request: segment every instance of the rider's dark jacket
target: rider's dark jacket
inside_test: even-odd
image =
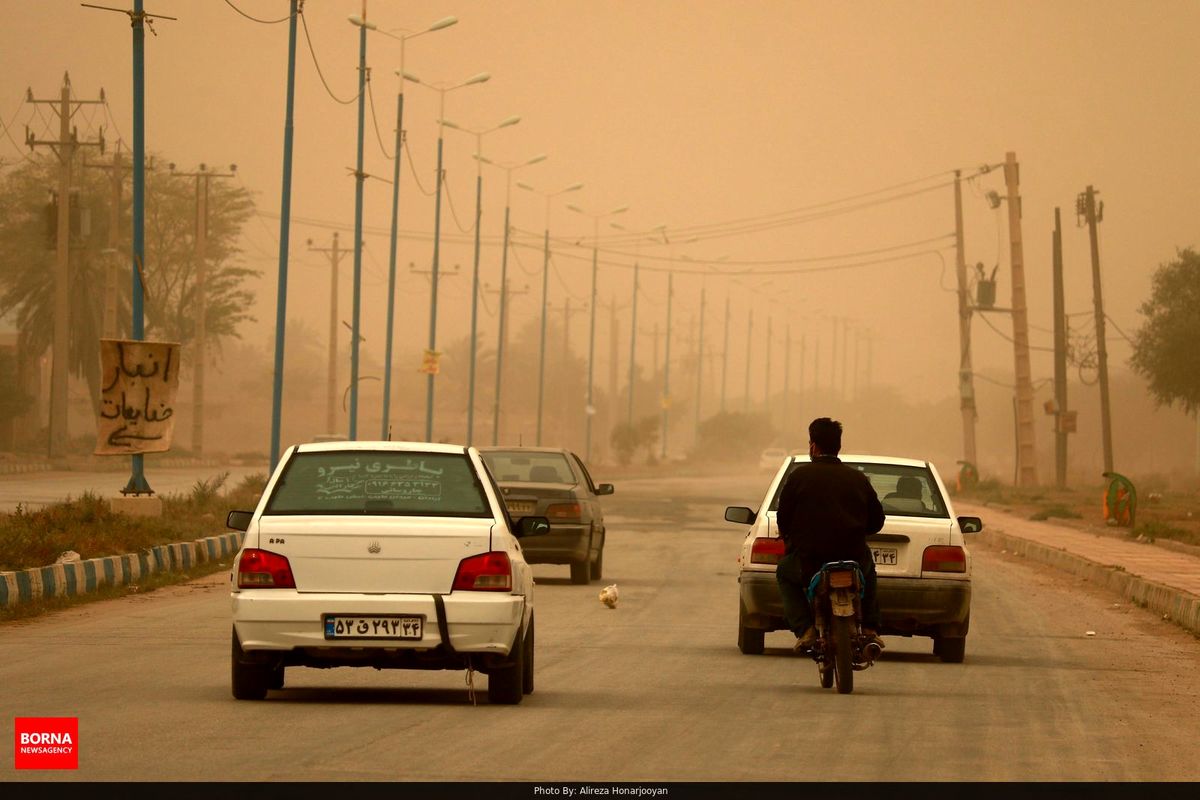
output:
[[[856,560],[862,556],[867,535],[880,531],[884,523],[884,514],[879,498],[865,474],[841,462],[836,456],[819,455],[809,463],[798,465],[786,480],[780,494],[777,518],[780,532],[788,553],[796,552],[802,557],[823,562],[847,559]]]

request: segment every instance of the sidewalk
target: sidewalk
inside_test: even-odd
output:
[[[1032,521],[998,509],[969,503],[955,503],[956,513],[982,517],[985,529],[979,535],[986,546],[1003,549],[1067,571],[1112,591],[1148,609],[1165,615],[1189,631],[1200,634],[1200,556],[1185,551],[1134,541],[1120,536],[1085,531],[1047,521]]]

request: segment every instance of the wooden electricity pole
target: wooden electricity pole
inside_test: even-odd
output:
[[[103,90],[99,100],[72,100],[69,74],[65,73],[58,100],[37,100],[27,89],[27,103],[49,105],[59,116],[59,137],[53,140],[38,140],[27,130],[26,143],[31,150],[38,146],[49,146],[55,153],[59,162],[56,231],[56,258],[53,283],[54,287],[51,382],[48,453],[53,458],[65,456],[68,440],[68,372],[70,341],[70,279],[69,258],[71,227],[70,194],[73,162],[78,147],[97,146],[103,153],[104,143],[102,131],[96,142],[81,142],[72,121],[75,111],[83,104],[100,104],[104,102]]]

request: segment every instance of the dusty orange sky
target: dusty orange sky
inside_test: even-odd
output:
[[[484,137],[485,156],[511,162],[545,152],[548,160],[520,172],[520,179],[549,191],[582,181],[584,189],[553,200],[550,221],[555,253],[550,303],[587,300],[591,252],[569,243],[592,235],[592,222],[564,208],[567,201],[598,211],[629,205],[620,222],[635,229],[665,224],[676,245],[642,247],[643,265],[695,270],[694,261],[726,259],[713,270],[761,270],[849,263],[940,247],[939,252],[850,269],[733,279],[680,274],[675,279],[676,326],[697,312],[700,285],[708,287],[709,349],[718,346],[725,292],[732,297],[731,375],[742,375],[747,311],[753,305],[759,338],[772,317],[774,369],[784,353],[784,326],[790,321],[795,359],[805,336],[811,384],[813,350],[822,348],[818,381],[828,382],[833,318],[848,319],[852,346],[873,336],[874,381],[897,384],[912,399],[933,400],[956,393],[957,333],[953,239],[953,199],[951,174],[1001,162],[1013,150],[1021,164],[1026,272],[1033,346],[1051,345],[1050,236],[1055,206],[1063,210],[1068,312],[1090,312],[1092,292],[1086,230],[1076,227],[1075,196],[1092,183],[1106,204],[1100,239],[1112,369],[1123,370],[1130,351],[1119,331],[1133,335],[1154,268],[1197,240],[1200,59],[1194,48],[1200,5],[1190,2],[798,2],[505,0],[408,3],[368,0],[366,17],[384,30],[418,29],[453,13],[458,25],[408,42],[405,69],[428,82],[458,81],[486,69],[492,80],[447,94],[446,118],[465,126],[490,126],[515,113],[522,122]],[[147,38],[146,146],[184,166],[238,163],[239,180],[256,192],[261,214],[246,229],[245,261],[264,272],[251,337],[268,338],[273,330],[287,26],[251,23],[222,0],[147,0],[147,12],[169,15]],[[107,90],[117,138],[131,133],[131,37],[127,18],[67,0],[8,1],[0,31],[0,116],[19,141],[27,121],[39,134],[45,123],[22,101],[27,86],[39,97],[54,97],[66,69],[80,98]],[[304,317],[322,333],[327,323],[327,261],[304,248],[308,237],[327,247],[332,227],[352,240],[357,105],[336,103],[321,81],[301,28],[297,57],[290,317]],[[440,339],[460,336],[469,314],[471,235],[475,173],[473,137],[447,130],[442,266],[465,273],[443,283]],[[398,340],[423,342],[427,329],[428,280],[408,270],[430,268],[434,208],[406,165],[401,179]],[[362,0],[307,0],[305,14],[317,62],[331,92],[345,101],[357,93],[358,30],[345,18],[362,12]],[[989,209],[984,192],[1005,190],[1000,170],[963,185],[967,262],[998,266],[998,303],[1010,301],[1005,208]],[[380,181],[366,182],[363,333],[381,357],[391,189]],[[514,300],[513,314],[536,315],[544,200],[513,188],[514,280],[535,290]],[[404,116],[413,168],[427,191],[435,179],[437,93],[408,83]],[[386,150],[392,150],[400,48],[395,40],[372,31],[367,38],[374,111]],[[904,184],[911,198],[741,234],[733,221],[762,218]],[[504,201],[503,172],[484,170],[482,281],[497,285]],[[977,318],[974,327],[975,364],[981,373],[1012,382],[1012,345]],[[600,294],[628,303],[633,246],[605,242]],[[665,273],[643,272],[639,328],[665,327]],[[367,107],[365,172],[391,178]],[[265,20],[286,16],[287,0],[234,0],[238,9]],[[1034,379],[1052,376],[1050,352],[1033,350]],[[586,340],[586,314],[578,314],[571,337],[581,351]],[[344,318],[349,319],[350,258],[342,266]],[[482,330],[494,330],[495,299],[481,311]],[[21,152],[0,138],[0,159],[10,164]],[[1005,336],[1012,331],[1007,316],[988,317]],[[644,338],[638,360],[651,358],[651,338]]]

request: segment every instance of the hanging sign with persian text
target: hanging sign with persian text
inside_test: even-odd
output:
[[[97,427],[96,455],[126,455],[169,451],[172,444],[176,396],[179,382],[180,345],[176,343],[107,339],[101,339],[102,387],[100,410]]]

